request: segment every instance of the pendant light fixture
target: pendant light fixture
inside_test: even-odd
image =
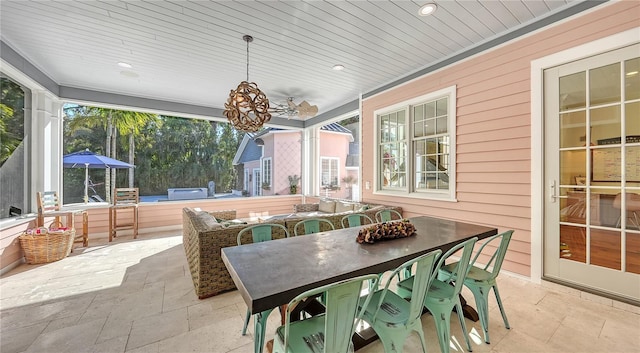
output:
[[[224,114],[233,127],[240,131],[249,132],[254,132],[259,130],[264,124],[270,120],[271,116],[269,112],[269,101],[264,93],[258,88],[257,84],[253,82],[249,82],[249,43],[253,41],[253,37],[249,35],[244,35],[243,39],[247,44],[247,77],[246,81],[242,81],[235,90],[231,90],[225,106]]]

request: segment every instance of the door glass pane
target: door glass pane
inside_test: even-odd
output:
[[[626,272],[640,274],[640,233],[636,233],[626,232]]]
[[[594,69],[590,71],[589,82],[590,104],[591,106],[621,101],[620,70],[620,63],[613,64]]]
[[[608,186],[615,186],[619,187],[621,184],[621,162],[620,147],[612,147],[610,148],[600,148],[593,151],[592,166],[592,180],[595,182],[606,182]]]
[[[633,103],[629,103],[625,105],[625,115],[626,117],[625,122],[626,136],[640,136],[640,102],[635,102]],[[628,139],[627,142],[631,142]]]
[[[586,154],[585,150],[573,150],[569,151],[560,151],[560,185],[576,185],[576,177],[585,176],[587,175],[586,166]]]
[[[640,230],[640,194],[636,193],[632,191],[627,191],[625,194],[626,200],[625,209],[623,213],[622,211],[621,218],[626,220],[625,225],[625,229]],[[622,196],[618,196],[618,201]],[[617,204],[618,208],[621,206]]]
[[[630,60],[625,61],[625,100],[640,99],[640,58],[635,58]]]
[[[590,241],[590,262],[591,264],[618,270],[621,269],[621,233],[617,231],[604,230],[591,228]]]
[[[575,112],[560,114],[560,147],[563,148],[584,146],[586,139],[586,113],[584,110]]]
[[[586,93],[585,89],[586,85],[586,72],[578,72],[578,73],[561,77],[559,79],[559,105],[560,111],[572,110],[586,107]]]
[[[640,146],[631,146],[626,148],[626,170],[627,182],[640,182]]]
[[[560,258],[577,262],[586,263],[586,229],[583,227],[563,225],[560,225]]]
[[[607,144],[608,141],[601,141],[604,140],[620,137],[621,127],[621,114],[619,105],[618,105],[594,109],[591,110],[591,142],[596,145]]]
[[[590,225],[615,228],[620,216],[620,208],[615,208],[615,201],[616,195],[621,191],[618,189],[610,189],[592,188],[590,191],[591,195],[590,218]]]
[[[560,221],[563,222],[582,224],[586,223],[586,191],[574,191],[568,188],[561,188],[561,196],[566,196],[566,198],[561,198],[559,203],[560,209]]]

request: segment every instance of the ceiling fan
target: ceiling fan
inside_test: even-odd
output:
[[[288,97],[286,104],[277,104],[272,108],[270,110],[273,114],[290,117],[296,116],[300,118],[304,118],[311,117],[315,116],[318,112],[318,107],[315,105],[311,105],[305,100],[298,104],[294,103],[293,97]]]

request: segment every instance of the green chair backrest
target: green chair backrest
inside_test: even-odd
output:
[[[395,210],[391,209],[385,209],[377,212],[375,215],[376,222],[387,222],[391,221],[395,219],[401,219],[403,218],[401,213]]]
[[[318,218],[313,218],[311,219],[306,219],[299,222],[294,226],[294,235],[296,236],[306,234],[312,234],[320,232],[321,222],[327,224],[330,229],[334,230],[335,228],[332,222],[326,219]],[[299,225],[303,225],[304,229],[304,233],[300,234],[298,231]]]
[[[343,228],[347,228],[360,226],[363,225],[362,220],[362,219],[367,220],[368,224],[372,224],[374,223],[372,219],[368,216],[365,214],[358,213],[354,213],[343,217],[341,220],[341,224]]]
[[[272,224],[266,223],[264,224],[259,224],[247,227],[240,231],[237,236],[237,241],[238,245],[242,245],[241,237],[247,232],[251,232],[253,243],[268,241],[272,239],[273,228],[281,228],[287,238],[289,234],[287,230],[283,225],[277,224]]]
[[[492,275],[486,280],[493,280],[498,276],[508,248],[514,230],[509,230],[502,233],[492,236],[485,241],[478,250],[470,265],[474,265],[486,246],[491,243],[495,243],[499,240],[500,242],[496,250],[493,254],[490,259],[482,269],[490,273]]]
[[[389,276],[380,298],[376,311],[373,317],[376,317],[390,285],[395,276],[406,269],[411,267],[416,264],[415,272],[410,301],[410,308],[409,319],[406,326],[410,326],[410,323],[420,319],[423,313],[424,301],[429,287],[434,277],[433,274],[437,272],[435,265],[442,254],[441,250],[438,249],[408,261],[396,268]]]
[[[309,290],[297,296],[291,300],[287,307],[287,313],[285,321],[284,338],[284,347],[288,347],[290,319],[292,310],[296,307],[298,303],[306,298],[316,296],[322,293],[326,293],[325,311],[324,344],[324,349],[323,353],[328,353],[347,352],[356,326],[356,321],[359,321],[362,315],[362,310],[358,311],[362,286],[363,282],[377,281],[378,276],[374,274],[370,274],[349,279]],[[371,297],[371,292],[366,298],[362,307],[366,309]],[[317,332],[309,332],[310,335]]]
[[[463,279],[466,277],[470,267],[470,261],[474,246],[478,238],[474,237],[463,242],[449,249],[439,260],[435,268],[436,269],[432,275],[432,277],[436,277],[439,272],[438,270],[445,264],[445,260],[453,254],[462,249],[462,254],[456,266],[451,269],[451,275],[447,278],[443,279],[444,282],[454,285],[454,296],[457,296],[460,292],[463,286],[463,280],[456,281],[457,277]]]

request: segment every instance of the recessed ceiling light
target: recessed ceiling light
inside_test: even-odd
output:
[[[333,66],[333,70],[340,71],[344,70],[344,65],[338,64],[337,64]]]
[[[128,63],[124,62],[118,62],[118,66],[125,68],[132,68],[132,65]]]
[[[420,16],[428,16],[432,14],[436,11],[437,7],[436,4],[432,3],[427,3],[429,4],[426,4],[420,8],[419,13]]]

